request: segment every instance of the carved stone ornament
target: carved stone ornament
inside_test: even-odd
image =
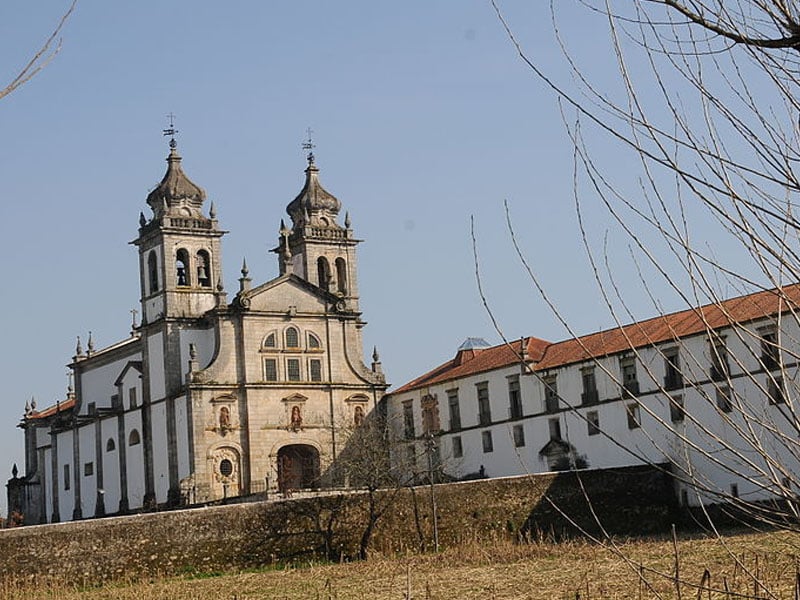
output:
[[[218,483],[229,484],[238,481],[239,465],[239,459],[238,454],[233,448],[220,448],[214,452],[213,459],[213,470],[214,478]],[[228,467],[230,471],[225,472]]]
[[[249,310],[251,303],[250,295],[243,291],[238,293],[234,300],[234,305],[238,308],[242,310]]]

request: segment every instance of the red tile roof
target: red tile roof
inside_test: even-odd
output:
[[[765,290],[716,303],[677,312],[584,336],[553,343],[536,338],[527,338],[528,357],[537,371],[549,369],[642,347],[674,340],[737,323],[742,323],[800,309],[800,284],[793,284],[779,289]],[[471,351],[474,357],[465,357],[461,351],[452,359],[395,390],[391,394],[403,393],[424,387],[509,366],[520,361],[519,342],[511,342],[513,349],[505,344]]]
[[[458,352],[456,357],[396,390],[392,394],[402,393],[418,388],[504,367],[519,362],[520,350],[520,341],[513,341],[508,345],[504,344],[482,349],[463,350]],[[532,360],[539,361],[550,342],[536,338],[530,337],[525,339],[528,357]]]
[[[40,411],[35,411],[27,416],[28,419],[40,419],[52,416],[59,412],[63,412],[74,407],[76,402],[75,397],[48,407]]]

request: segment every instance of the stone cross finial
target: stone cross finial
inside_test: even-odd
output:
[[[175,136],[178,132],[178,130],[174,128],[174,122],[175,116],[171,111],[167,116],[169,126],[165,129],[161,131],[164,136],[170,136],[170,140],[169,145],[171,149],[175,149],[177,145],[175,138]]]
[[[315,159],[313,152],[315,145],[312,138],[313,131],[310,127],[306,129],[307,135],[307,139],[303,142],[302,147],[303,149],[308,151],[307,159],[309,166],[314,165]]]

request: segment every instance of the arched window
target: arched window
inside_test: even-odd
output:
[[[319,287],[325,290],[329,290],[331,275],[330,266],[327,259],[324,257],[319,257],[317,261],[318,279]]]
[[[109,452],[114,451],[116,448],[115,442],[113,438],[109,438],[107,441],[106,447],[106,451]]]
[[[130,432],[128,442],[129,446],[139,445],[141,441],[139,432],[135,428]]]
[[[299,337],[298,330],[293,327],[289,327],[285,333],[285,344],[286,348],[299,348]]]
[[[210,258],[208,252],[204,250],[199,250],[196,257],[197,265],[197,280],[199,285],[205,287],[211,287]]]
[[[347,274],[346,263],[344,259],[340,257],[336,259],[335,263],[336,267],[337,279],[338,292],[339,292],[345,295],[347,294]]]
[[[150,292],[151,294],[157,292],[159,289],[158,269],[156,251],[151,251],[148,256],[148,268]]]
[[[264,347],[269,348],[275,348],[276,346],[276,337],[275,333],[271,333],[265,338],[264,343]]]
[[[321,344],[320,340],[317,336],[312,333],[308,333],[308,349],[321,349]]]
[[[187,249],[179,249],[176,254],[176,284],[179,286],[191,286],[189,268],[189,257]]]

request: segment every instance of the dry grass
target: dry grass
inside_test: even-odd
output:
[[[449,549],[437,555],[416,555],[400,557],[377,557],[365,562],[336,565],[326,564],[304,564],[253,572],[201,577],[175,577],[86,589],[56,584],[44,586],[29,582],[6,582],[0,589],[0,599],[117,600],[196,600],[317,599],[324,600],[417,599],[549,599],[679,598],[674,582],[675,550],[671,540],[623,542],[619,547],[628,560],[619,557],[607,547],[584,542],[517,544],[505,541]],[[800,534],[783,533],[757,534],[737,534],[719,540],[707,538],[682,539],[678,543],[682,599],[715,599],[748,597],[793,599],[797,574]],[[710,589],[698,590],[705,570],[710,573]]]

